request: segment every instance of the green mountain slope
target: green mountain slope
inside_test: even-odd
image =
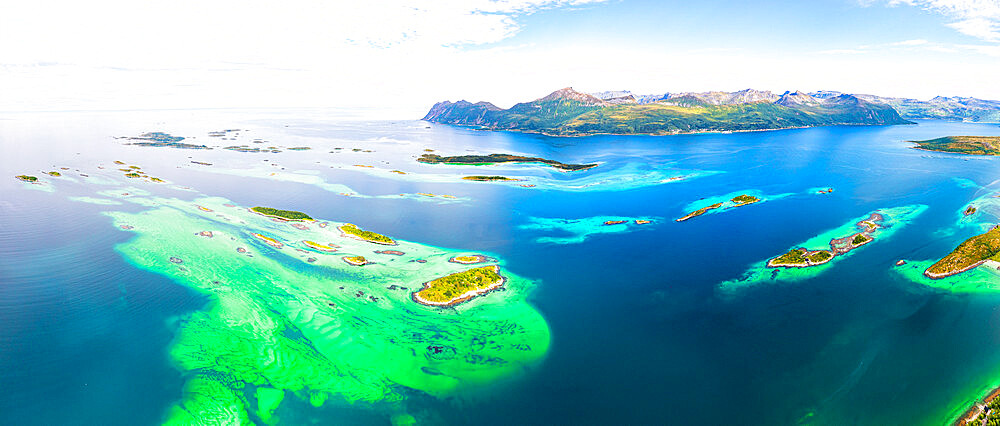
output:
[[[488,103],[442,102],[434,105],[423,119],[432,122],[473,127],[492,130],[511,130],[563,136],[575,136],[597,134],[665,134],[762,130],[830,125],[870,125],[909,124],[891,106],[871,103],[850,95],[843,95],[826,99],[817,99],[799,92],[787,93],[774,102],[765,101],[724,105],[712,105],[694,98],[678,98],[652,103],[612,103],[566,88],[532,102],[520,103],[505,110]]]

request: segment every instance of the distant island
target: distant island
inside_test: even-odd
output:
[[[521,181],[521,179],[511,178],[503,176],[490,176],[475,175],[471,176],[466,176],[462,178],[463,180],[480,181],[490,182],[497,181]]]
[[[349,265],[356,266],[363,266],[369,263],[365,257],[361,256],[346,256],[342,258],[344,262],[348,263]]]
[[[933,279],[938,279],[950,276],[973,269],[989,260],[1000,260],[997,255],[1000,254],[1000,226],[996,226],[987,232],[968,239],[962,243],[946,256],[926,269],[923,275]]]
[[[718,209],[724,204],[720,202],[704,207],[698,209],[689,213],[682,217],[675,220],[675,221],[680,222],[686,221],[690,219],[701,215],[711,210]]]
[[[273,208],[256,206],[249,209],[253,212],[265,216],[282,220],[295,221],[315,221],[310,216],[302,212],[286,210],[281,210]]]
[[[426,282],[421,290],[412,294],[413,300],[421,304],[431,306],[452,306],[463,302],[501,287],[506,280],[499,272],[499,267],[495,265],[475,268],[455,273]]]
[[[164,132],[149,132],[136,137],[127,137],[124,139],[135,141],[127,144],[128,145],[159,147],[167,147],[183,149],[201,149],[206,150],[213,149],[205,145],[190,144],[181,142],[186,138],[179,136],[174,136]]]
[[[729,202],[733,204],[726,208],[732,208],[739,207],[759,202],[762,199],[751,195],[745,194],[741,194],[730,199]],[[682,217],[674,220],[678,222],[682,222],[704,214],[709,211],[720,208],[725,204],[722,202],[718,202],[701,208],[691,212]]]
[[[416,161],[429,164],[479,165],[485,165],[505,163],[542,163],[553,167],[562,171],[578,171],[590,169],[598,166],[598,164],[566,164],[553,160],[536,157],[531,157],[506,154],[472,155],[467,155],[444,157],[434,154],[423,154]]]
[[[430,122],[471,127],[487,130],[509,130],[557,136],[579,136],[601,134],[639,134],[664,135],[684,133],[757,131],[832,125],[877,125],[910,124],[889,104],[867,101],[848,93],[826,97],[816,97],[800,92],[787,92],[781,95],[748,89],[738,92],[690,93],[658,96],[638,96],[616,92],[587,94],[565,87],[537,100],[517,104],[508,109],[502,109],[488,102],[438,102],[422,119]]]
[[[347,223],[338,228],[345,236],[373,243],[385,245],[398,245],[393,239],[381,234],[360,229],[356,225]]]
[[[949,136],[934,139],[918,141],[908,141],[917,145],[914,148],[923,150],[974,155],[1000,155],[1000,137],[994,136]]]
[[[325,252],[333,252],[337,251],[337,249],[328,245],[319,243],[312,241],[306,240],[301,241],[308,247],[318,251]]]
[[[1000,101],[965,97],[952,97],[938,96],[926,101],[909,98],[899,98],[862,94],[854,94],[857,98],[874,103],[884,104],[892,107],[906,120],[921,119],[937,119],[967,122],[996,123],[1000,121]],[[843,95],[843,92],[831,91],[820,91],[809,94],[814,97],[824,99]]]

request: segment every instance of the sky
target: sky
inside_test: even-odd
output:
[[[939,95],[1000,99],[1000,0],[836,0],[784,1],[708,0],[373,0],[357,2],[334,0],[146,0],[6,0],[0,3],[0,112],[23,111],[320,107],[362,112],[369,118],[420,118],[433,103],[444,100],[490,101],[504,108],[570,85],[579,91],[626,90],[642,94],[753,88],[778,92],[825,90],[927,99]]]

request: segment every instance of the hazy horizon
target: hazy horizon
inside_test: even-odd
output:
[[[607,0],[440,1],[414,5],[410,2],[340,3],[304,1],[276,4],[235,2],[185,3],[152,2],[139,5],[116,0],[85,3],[50,1],[0,4],[0,91],[0,111],[322,107],[371,108],[386,118],[420,117],[435,102],[446,100],[488,101],[505,108],[569,85],[582,92],[626,90],[642,94],[673,92],[733,91],[750,88],[775,92],[825,90],[921,99],[951,95],[1000,100],[1000,88],[988,84],[1000,70],[1000,2],[957,0],[835,0],[801,3],[786,1],[752,4],[722,0],[699,3]]]

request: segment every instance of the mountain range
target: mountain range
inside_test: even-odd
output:
[[[432,122],[494,130],[510,130],[562,136],[575,136],[597,134],[665,134],[767,130],[828,125],[876,125],[911,124],[907,119],[924,119],[929,118],[981,122],[1000,122],[1000,102],[973,98],[939,97],[926,101],[911,99],[848,94],[831,91],[805,93],[797,91],[780,94],[750,89],[733,92],[687,92],[658,95],[639,95],[626,91],[583,93],[567,87],[530,102],[519,103],[508,109],[502,109],[488,102],[440,102],[434,105],[423,119]]]

